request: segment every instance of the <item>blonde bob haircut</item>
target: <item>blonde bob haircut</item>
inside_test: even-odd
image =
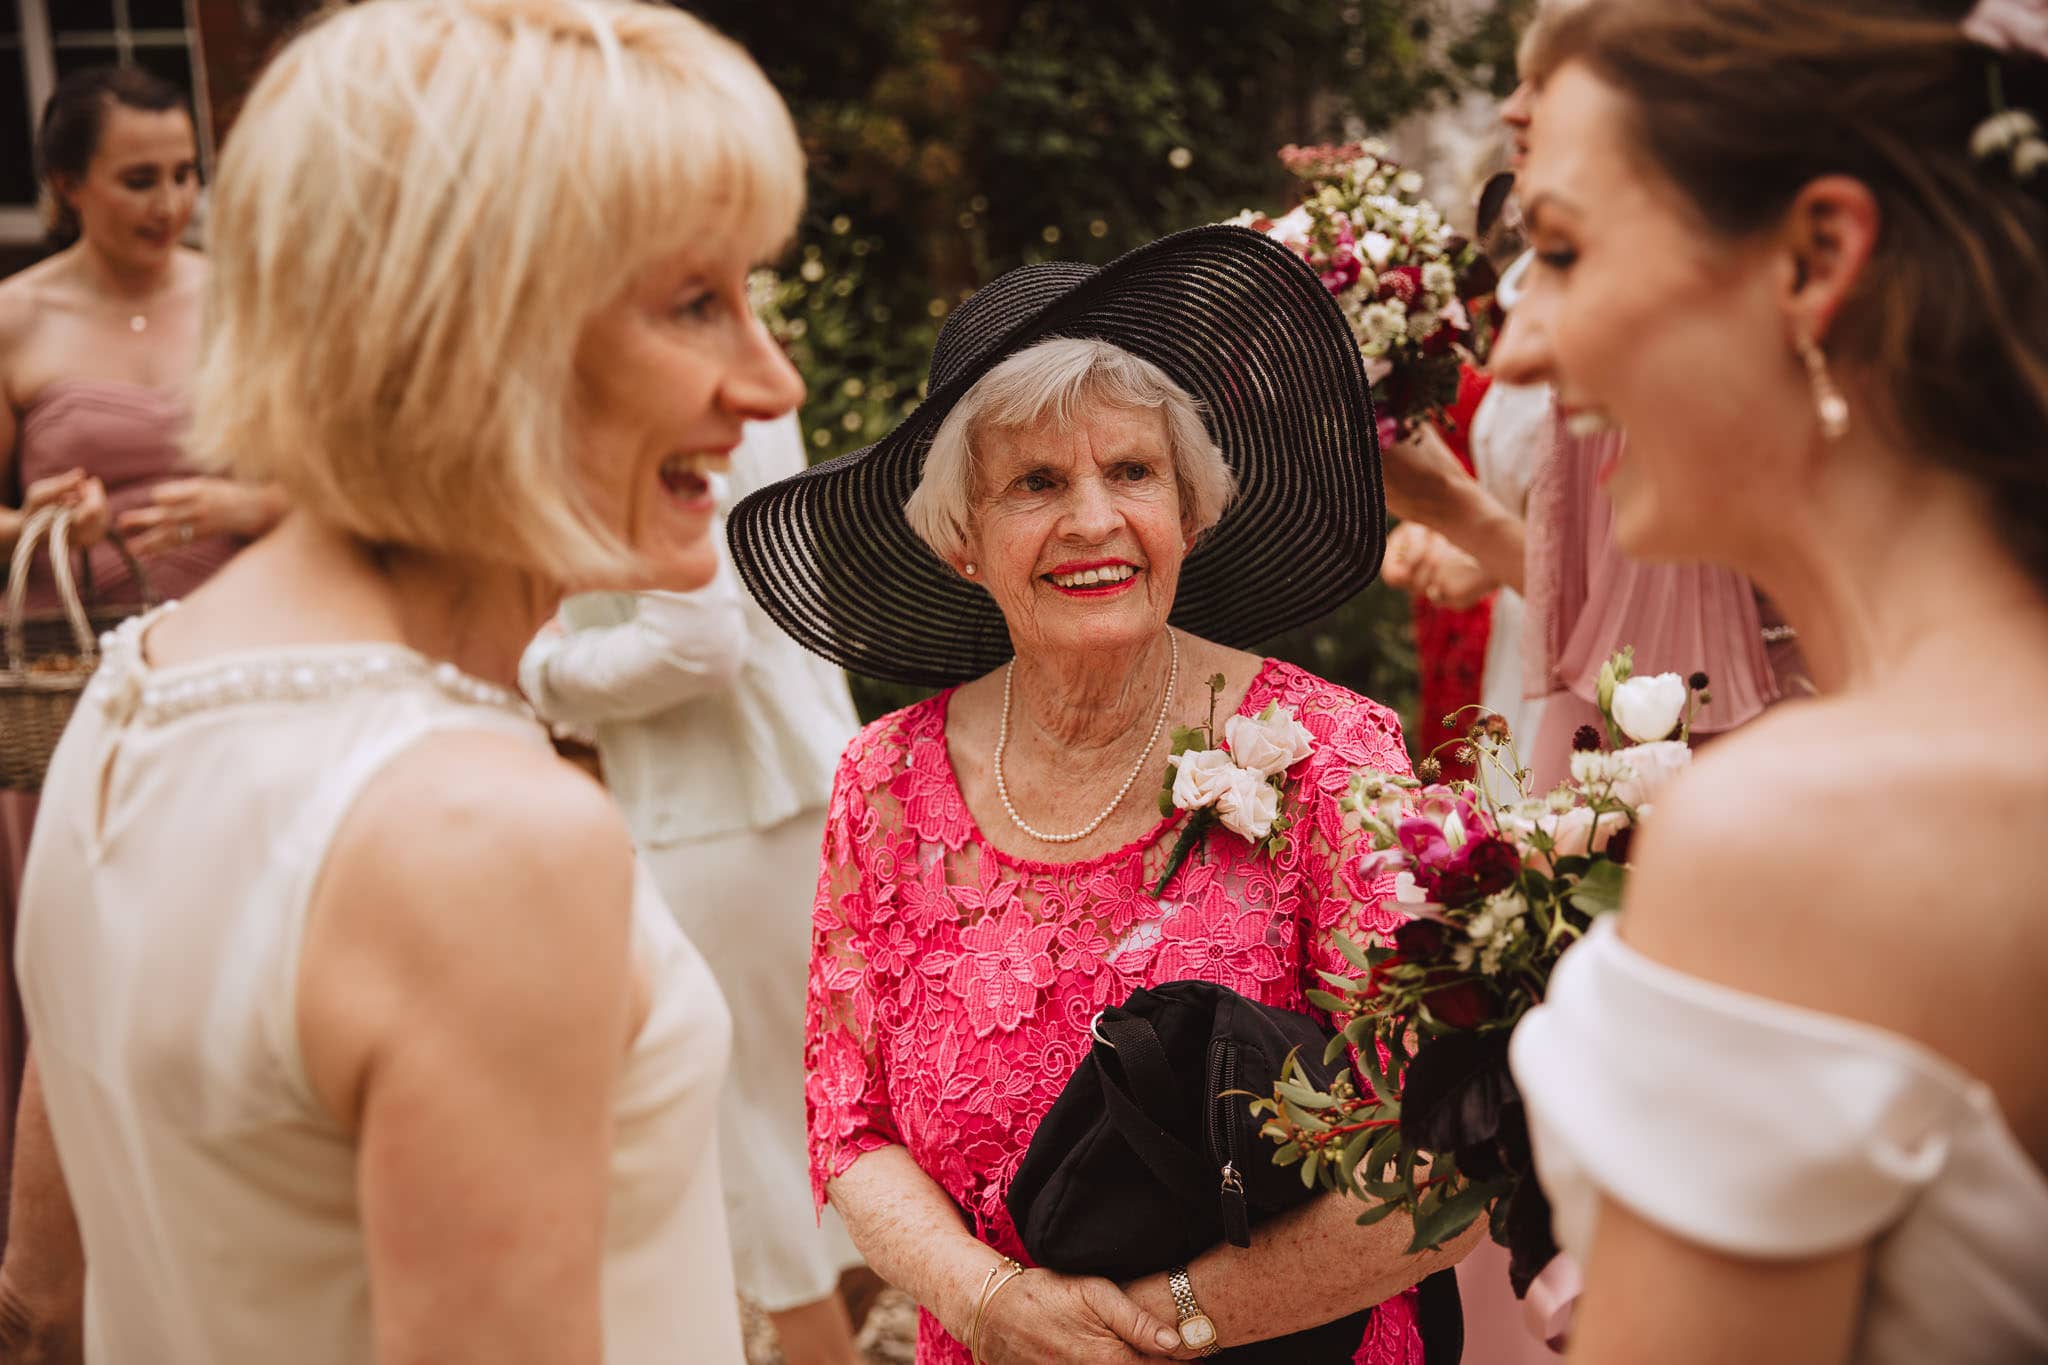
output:
[[[788,111],[747,53],[694,17],[665,5],[617,0],[372,0],[331,13],[282,50],[256,85],[227,144],[213,192],[209,233],[213,259],[189,446],[202,468],[281,485],[297,508],[377,545],[515,566],[558,583],[616,581],[635,566],[629,546],[597,517],[578,479],[572,419],[581,398],[575,356],[585,322],[662,256],[688,248],[766,258],[789,239],[802,204],[802,153]]]
[[[973,438],[984,429],[1011,430],[1032,428],[1049,419],[1059,431],[1070,430],[1095,408],[1159,410],[1164,417],[1184,528],[1197,537],[1220,520],[1237,493],[1235,475],[1205,426],[1202,404],[1155,364],[1102,340],[1080,338],[1054,338],[1031,345],[992,368],[952,408],[933,439],[917,485],[904,509],[911,528],[941,559],[951,563],[962,556],[972,521],[979,469]]]

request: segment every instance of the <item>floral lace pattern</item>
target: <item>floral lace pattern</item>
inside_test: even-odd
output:
[[[1270,1005],[1303,1010],[1317,970],[1344,966],[1325,931],[1339,925],[1362,937],[1389,931],[1402,917],[1378,906],[1393,887],[1360,872],[1357,841],[1345,837],[1337,803],[1355,766],[1408,771],[1397,722],[1388,710],[1281,661],[1267,660],[1238,710],[1251,716],[1273,701],[1290,707],[1315,738],[1315,752],[1289,773],[1291,794],[1303,810],[1283,856],[1268,859],[1236,835],[1217,828],[1156,901],[1151,895],[1182,818],[1179,813],[1133,844],[1082,863],[1018,860],[989,846],[967,808],[948,757],[944,730],[950,691],[866,727],[844,753],[834,786],[815,913],[806,1056],[813,1196],[865,1151],[901,1144],[963,1210],[977,1238],[1027,1263],[1004,1201],[1034,1130],[1090,1047],[1089,1020],[1139,986],[1186,978],[1213,980]],[[1422,1360],[1410,1293],[1385,1304],[1356,1359],[1363,1365],[1415,1365]],[[966,1365],[969,1353],[925,1313],[919,1325],[918,1365]]]

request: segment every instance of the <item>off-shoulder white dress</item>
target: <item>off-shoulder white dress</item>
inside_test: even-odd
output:
[[[1622,941],[1609,919],[1561,961],[1546,1004],[1528,1016],[1512,1040],[1512,1068],[1528,1107],[1537,1163],[1562,1245],[1586,1262],[1602,1194],[1673,1236],[1744,1259],[1809,1258],[1867,1243],[1875,1245],[1854,1361],[1859,1365],[1986,1365],[2048,1360],[2048,1182],[2007,1125],[1990,1090],[1923,1046],[1887,1031],[1708,983],[1646,958]]]

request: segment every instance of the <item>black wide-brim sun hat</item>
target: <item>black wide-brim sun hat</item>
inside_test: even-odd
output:
[[[948,567],[911,529],[902,510],[919,481],[930,443],[955,404],[995,365],[1040,341],[1056,337],[1101,339],[1155,364],[1205,405],[1209,431],[1237,476],[1239,495],[1183,562],[1170,620],[1188,633],[1234,647],[1247,647],[1326,613],[1367,585],[1379,571],[1386,535],[1379,446],[1364,366],[1348,322],[1313,270],[1292,251],[1246,227],[1215,225],[1187,230],[1143,246],[1100,268],[1074,263],[1033,264],[1004,274],[955,308],[936,339],[925,401],[883,439],[749,495],[728,516],[729,545],[743,583],[776,623],[802,645],[854,673],[927,687],[956,684],[990,672],[1013,654],[1004,619],[989,594]]]

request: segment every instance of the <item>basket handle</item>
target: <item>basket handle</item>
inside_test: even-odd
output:
[[[69,529],[72,517],[71,508],[60,506],[46,506],[33,513],[22,526],[12,557],[7,593],[6,640],[9,670],[20,673],[26,666],[24,622],[28,572],[35,550],[47,532],[50,542],[50,556],[58,592],[83,663],[97,663],[97,644],[80,598],[69,560]]]
[[[117,527],[109,523],[102,538],[113,547],[126,566],[140,594],[140,605],[144,613],[159,605],[159,599],[143,565]],[[81,551],[77,557],[81,567],[81,599],[99,606],[91,558],[88,552]]]

